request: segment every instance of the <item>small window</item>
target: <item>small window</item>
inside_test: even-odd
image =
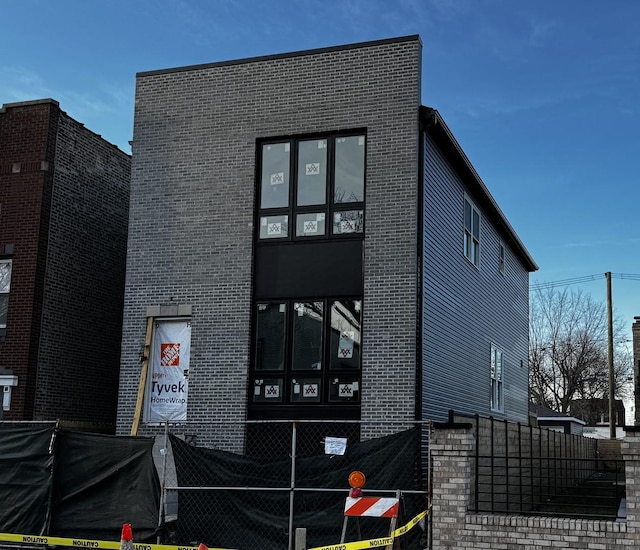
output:
[[[294,305],[293,334],[293,343],[292,370],[320,370],[322,366],[323,332],[323,302],[296,302]]]
[[[7,324],[8,310],[9,297],[11,281],[12,264],[12,260],[2,260],[0,263],[0,328],[6,328]]]
[[[358,202],[364,202],[364,188],[365,140],[364,136],[352,136],[336,138],[335,183],[334,203]]]
[[[298,166],[297,189],[297,206],[325,205],[326,201],[327,185],[327,139],[302,141],[298,145]]]
[[[475,206],[466,196],[464,202],[464,253],[468,260],[472,262],[477,267],[479,267],[480,257],[480,223],[481,219],[479,210]]]
[[[503,379],[504,371],[503,358],[503,354],[502,350],[493,345],[491,347],[491,410],[502,412],[504,409],[504,402]]]
[[[259,371],[283,371],[285,348],[285,338],[286,330],[285,326],[286,316],[286,303],[262,303],[257,305],[256,340],[256,357],[255,368]],[[273,397],[273,393],[267,392],[266,398]]]
[[[325,235],[325,212],[314,212],[310,213],[296,214],[296,236],[321,236]]]
[[[499,245],[499,271],[503,276],[505,272],[505,248],[504,246],[501,242]]]
[[[348,210],[334,213],[333,228],[333,233],[336,234],[363,233],[364,229],[364,214],[363,210]]]
[[[285,143],[265,144],[262,148],[261,204],[262,209],[287,207],[289,199],[290,157],[290,143],[284,142]]]
[[[272,239],[285,238],[289,236],[288,225],[288,215],[275,215],[271,216],[262,216],[260,219],[260,239]]]
[[[361,300],[339,300],[333,302],[331,308],[331,357],[330,366],[331,370],[344,369],[357,370],[360,366],[361,332]]]
[[[254,380],[253,401],[257,403],[281,403],[283,399],[283,393],[282,388],[283,382],[282,378],[260,378]]]

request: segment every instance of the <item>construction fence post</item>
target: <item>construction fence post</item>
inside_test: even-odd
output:
[[[306,542],[307,528],[296,528],[295,533],[295,550],[306,550],[307,547]]]

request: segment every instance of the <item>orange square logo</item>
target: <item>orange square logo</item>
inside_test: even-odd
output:
[[[179,366],[180,360],[180,343],[162,343],[161,348],[160,365],[167,367]]]

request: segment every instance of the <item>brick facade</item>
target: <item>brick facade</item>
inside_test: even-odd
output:
[[[140,370],[140,353],[144,342],[147,307],[174,303],[192,306],[192,352],[189,379],[189,421],[198,424],[198,444],[210,444],[216,437],[206,420],[241,420],[246,417],[252,305],[256,143],[261,138],[367,128],[367,143],[364,284],[363,402],[362,418],[413,419],[415,410],[416,318],[416,228],[418,176],[418,109],[420,97],[421,44],[417,36],[402,40],[139,74],[137,80],[133,151],[132,188],[118,427],[119,433],[127,433],[132,423]]]
[[[65,114],[53,99],[4,105],[0,113],[0,251],[12,252],[3,256],[13,261],[6,338],[0,344],[3,370],[18,376],[18,386],[13,388],[11,410],[5,413],[5,420],[57,420],[97,423],[113,427],[115,420],[127,228],[130,157]]]

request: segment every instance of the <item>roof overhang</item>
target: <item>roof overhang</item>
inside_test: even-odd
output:
[[[518,256],[522,263],[529,272],[537,271],[538,267],[534,260],[499,207],[486,186],[474,168],[452,133],[437,110],[424,106],[420,106],[420,119],[421,129],[432,138],[469,190],[474,199],[498,229],[502,237],[511,247]]]
[[[538,422],[542,421],[547,422],[571,422],[582,425],[586,425],[586,422],[580,419],[574,417],[554,416],[549,417],[537,417]]]

